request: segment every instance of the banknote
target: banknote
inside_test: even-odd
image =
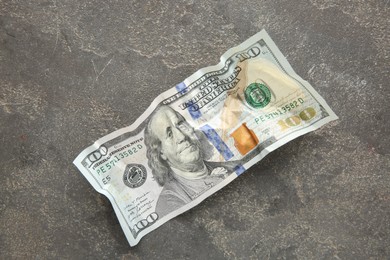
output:
[[[132,124],[99,139],[79,154],[74,163],[94,188],[110,200],[124,232],[131,246],[136,245],[142,237],[169,220],[193,207],[232,181],[273,150],[295,138],[316,129],[338,117],[309,83],[297,75],[264,29],[239,45],[228,50],[221,58],[219,64],[201,69],[180,83],[158,96],[144,113]]]

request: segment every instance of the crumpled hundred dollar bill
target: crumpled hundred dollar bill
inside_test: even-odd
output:
[[[167,221],[191,208],[232,181],[269,153],[284,144],[297,137],[314,130],[337,118],[324,100],[313,88],[310,84],[297,75],[267,33],[263,30],[239,45],[230,49],[222,56],[218,65],[201,69],[174,87],[159,95],[145,112],[131,125],[116,131],[98,140],[79,154],[74,163],[95,189],[109,198],[125,234],[131,246],[136,245],[142,237]]]

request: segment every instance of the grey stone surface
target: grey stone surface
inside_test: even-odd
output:
[[[389,56],[390,52],[390,16],[389,1],[342,0],[208,1],[142,1],[38,0],[34,1],[0,0],[0,178],[0,259],[7,259],[100,259],[388,259],[390,255],[390,116]],[[170,221],[142,239],[136,247],[129,246],[108,200],[94,190],[71,163],[77,154],[99,137],[134,122],[158,94],[170,88],[200,68],[217,63],[221,54],[262,29],[266,29],[298,73],[312,84],[339,116],[340,120],[291,142],[268,156],[235,181],[193,209]]]

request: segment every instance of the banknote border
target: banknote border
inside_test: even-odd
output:
[[[329,115],[313,124],[301,129],[288,134],[281,139],[270,145],[244,165],[247,170],[249,168],[267,155],[267,154],[290,141],[300,136],[319,128],[323,125],[338,118],[326,102],[309,83],[296,74],[292,67],[265,30],[262,30],[242,43],[226,51],[220,58],[220,62],[216,65],[200,69],[189,77],[184,80],[185,85],[189,85],[204,74],[212,71],[219,70],[224,66],[227,60],[231,58],[233,54],[246,49],[260,40],[263,39],[266,43],[270,52],[283,70],[303,86],[316,99],[319,104],[325,108]],[[228,184],[238,176],[236,175],[231,175],[222,182],[206,192],[195,200],[181,208],[163,217],[159,222],[140,232],[135,239],[131,233],[128,224],[114,198],[107,190],[103,189],[95,179],[90,172],[86,171],[81,162],[90,152],[98,149],[100,145],[125,133],[135,130],[154,110],[164,99],[177,93],[176,88],[172,88],[158,95],[141,116],[131,125],[117,130],[99,139],[90,146],[82,151],[73,162],[85,177],[91,184],[95,190],[109,198],[128,241],[131,246],[136,245],[144,235],[156,229],[170,219],[180,214],[197,205],[206,198]]]

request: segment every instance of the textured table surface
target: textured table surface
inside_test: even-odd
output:
[[[390,116],[389,58],[390,54],[390,1],[343,0],[209,1],[123,1],[56,0],[18,1],[0,0],[0,179],[0,258],[135,259],[385,259],[390,257]],[[108,200],[96,192],[71,163],[79,152],[100,137],[134,122],[158,94],[172,87],[201,67],[215,64],[226,50],[240,43],[263,28],[267,30],[298,74],[310,82],[341,119],[314,132],[299,138],[273,152],[229,185],[193,209],[177,217],[143,238],[135,248],[129,246]]]

